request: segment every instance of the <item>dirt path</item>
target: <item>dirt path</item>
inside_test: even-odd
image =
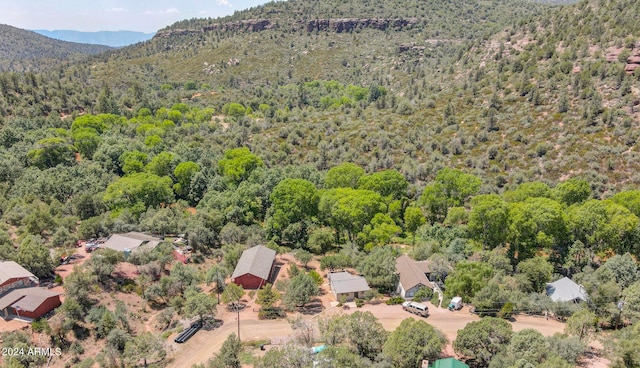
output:
[[[218,351],[229,334],[237,332],[237,320],[234,314],[225,311],[217,317],[224,321],[222,327],[211,331],[200,331],[191,339],[187,343],[180,345],[173,343],[175,360],[168,367],[175,368],[189,368],[194,364],[204,363]],[[446,354],[453,355],[452,342],[455,338],[459,330],[465,327],[467,323],[479,320],[479,317],[471,313],[465,307],[462,311],[451,312],[446,309],[439,309],[429,303],[430,315],[426,321],[443,332],[447,337],[449,342],[445,350]],[[240,316],[241,323],[240,334],[243,341],[270,339],[280,340],[293,332],[287,320],[257,321],[252,313],[243,314],[241,311]],[[339,313],[349,314],[358,311],[370,311],[376,316],[385,329],[392,331],[405,319],[410,317],[421,318],[403,311],[400,305],[390,306],[383,303],[375,305],[366,305],[361,308],[352,308],[345,310],[338,308],[328,308],[319,315],[329,315]],[[564,324],[554,320],[545,320],[544,317],[518,316],[512,324],[514,331],[518,331],[528,328],[534,328],[547,337],[564,330]],[[304,316],[304,318],[313,319],[318,316]]]

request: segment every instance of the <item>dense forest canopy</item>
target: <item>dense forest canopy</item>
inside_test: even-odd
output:
[[[18,67],[0,74],[0,259],[15,259],[43,278],[53,269],[49,248],[62,252],[80,240],[128,231],[183,235],[201,263],[207,257],[220,261],[206,275],[207,283],[222,284],[246,245],[265,244],[275,249],[295,250],[301,260],[320,255],[323,269],[356,268],[379,292],[393,292],[397,244],[416,259],[432,261],[447,298],[465,294],[483,315],[507,317],[514,311],[540,313],[549,309],[564,319],[572,315],[576,306],[540,300],[545,283],[562,275],[576,278],[593,298],[582,316],[589,327],[614,328],[640,319],[639,303],[630,303],[622,319],[620,299],[638,300],[640,284],[637,265],[640,243],[640,161],[638,156],[640,81],[640,3],[631,0],[587,1],[562,6],[516,1],[385,1],[275,1],[222,19],[187,19],[161,31],[150,41],[47,69],[22,72]],[[138,292],[147,300],[193,317],[216,311],[211,299],[198,299],[197,284],[203,277],[195,269],[181,265],[155,280],[169,261],[167,250],[135,259],[149,279]],[[118,256],[107,254],[89,270],[77,270],[67,288],[79,293],[65,313],[97,324],[109,311],[91,312],[92,298],[73,288],[97,282],[107,288]],[[317,290],[313,276],[305,272],[293,275],[290,284],[302,292],[285,294],[282,302],[293,308],[304,305]],[[517,336],[496,326],[505,336],[497,360],[509,367],[508,353],[518,352],[517,339],[532,339],[543,344],[561,344],[527,332]],[[397,361],[393,336],[359,355],[367,359],[383,351]],[[482,359],[462,341],[454,345],[458,353],[477,363]],[[471,325],[468,333],[483,334],[493,326]],[[142,334],[134,340],[142,346],[155,340]],[[628,329],[618,334],[638,340],[637,332]],[[618,357],[631,353],[623,347],[614,348]],[[426,329],[406,323],[401,330]],[[263,295],[260,300],[278,300],[276,295]]]

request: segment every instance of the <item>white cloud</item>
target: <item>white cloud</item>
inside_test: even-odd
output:
[[[107,12],[121,13],[125,11],[127,9],[119,7],[115,7],[113,8],[107,9]]]
[[[216,0],[216,2],[219,6],[220,5],[230,6],[230,2],[227,0]]]
[[[149,10],[145,12],[148,15],[168,15],[179,14],[181,13],[179,9],[175,8],[167,8],[169,9],[159,10]]]

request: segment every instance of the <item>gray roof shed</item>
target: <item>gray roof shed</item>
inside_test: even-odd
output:
[[[340,272],[330,273],[328,276],[330,283],[332,291],[337,294],[357,292],[362,292],[370,290],[370,288],[365,278],[361,276],[356,276],[349,273],[345,271]]]
[[[156,247],[163,239],[137,232],[130,232],[123,234],[114,234],[104,243],[103,247],[112,249],[123,252],[125,249],[134,250],[141,247],[152,249]]]

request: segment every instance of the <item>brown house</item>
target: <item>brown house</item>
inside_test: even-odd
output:
[[[38,287],[39,281],[37,277],[21,266],[17,263],[12,261],[0,261],[0,318],[7,319],[14,316],[34,319],[41,317],[55,308],[61,305],[60,294]]]
[[[1,295],[13,289],[33,286],[38,285],[39,281],[37,277],[14,261],[0,261],[0,295]]]
[[[246,289],[261,289],[265,284],[270,282],[274,270],[276,251],[259,245],[244,251],[241,256],[235,269],[231,277],[234,283],[242,286]]]
[[[38,287],[31,287],[27,288],[15,289],[0,297],[0,309],[2,318],[7,319],[12,315],[34,319],[39,318],[61,305],[60,294]]]
[[[396,269],[398,276],[398,283],[396,289],[396,293],[406,299],[411,299],[417,290],[422,287],[427,287],[434,290],[434,284],[428,280],[424,269],[427,265],[423,263],[417,262],[406,255],[403,255],[396,259]]]

